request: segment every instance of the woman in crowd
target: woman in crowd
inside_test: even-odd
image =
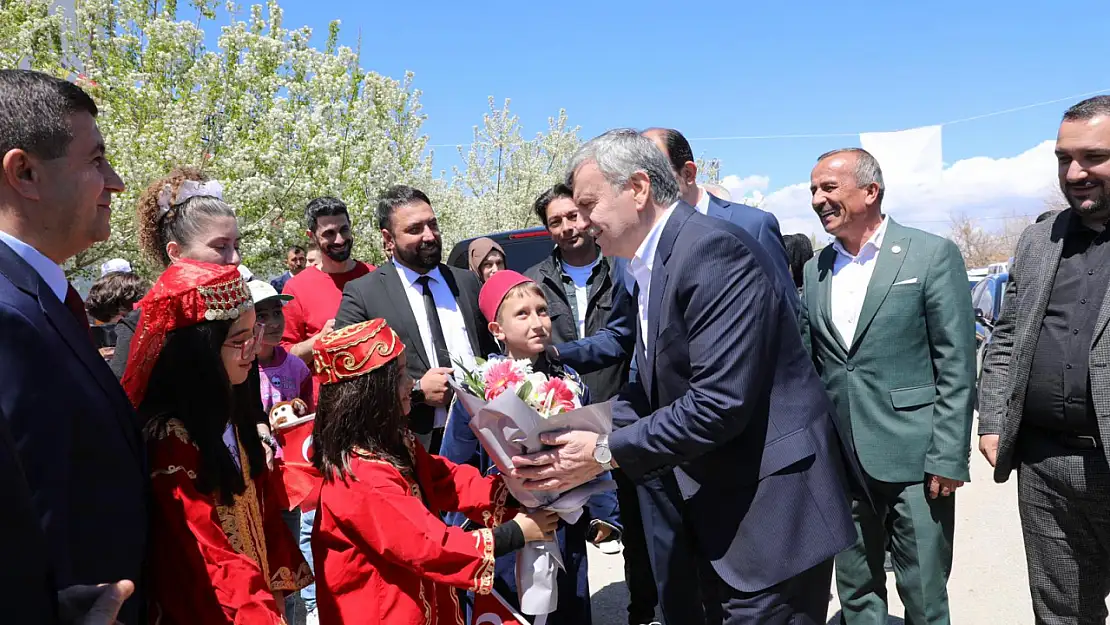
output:
[[[803,284],[804,266],[814,255],[811,239],[805,234],[789,234],[782,237],[787,256],[791,275],[800,295]]]
[[[476,274],[481,283],[485,283],[493,274],[506,268],[506,258],[504,250],[498,243],[487,237],[482,237],[473,240],[468,247],[468,260],[470,270]]]
[[[284,624],[284,594],[296,591],[311,583],[311,574],[268,491],[264,449],[255,425],[258,398],[245,383],[261,339],[251,295],[235,267],[181,260],[169,265],[144,299],[122,384],[145,424],[153,504],[148,564],[151,623],[205,623]]]
[[[314,463],[324,476],[312,540],[317,576],[317,604],[321,624],[455,625],[462,622],[458,588],[488,594],[493,585],[495,557],[522,547],[526,541],[540,540],[555,528],[559,517],[547,511],[516,515],[501,476],[483,477],[474,467],[454,464],[438,456],[430,455],[407,429],[412,381],[405,372],[404,343],[382,319],[375,319],[335,331],[314,345],[315,374],[321,383],[314,434]],[[470,532],[443,524],[441,513],[460,510],[480,525]]]

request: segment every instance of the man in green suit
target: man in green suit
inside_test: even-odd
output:
[[[845,625],[886,625],[887,612],[884,558],[888,540],[899,593],[910,625],[937,625],[950,623],[946,585],[951,570],[954,523],[954,491],[969,479],[969,459],[975,377],[974,318],[962,255],[952,242],[920,230],[904,227],[882,213],[883,181],[878,162],[866,151],[853,148],[822,154],[811,176],[812,205],[826,231],[837,240],[805,265],[801,328],[805,343],[835,405],[841,427],[855,447],[871,499],[854,494],[853,513],[859,536],[858,544],[836,557],[836,577]]]

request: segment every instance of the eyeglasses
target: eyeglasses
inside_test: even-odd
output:
[[[238,355],[241,360],[250,360],[255,356],[261,344],[261,339],[264,333],[265,325],[261,323],[256,323],[252,331],[252,336],[247,339],[237,339],[223,344],[224,346],[239,351]]]

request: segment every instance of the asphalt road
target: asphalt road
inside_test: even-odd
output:
[[[958,625],[1034,625],[1028,586],[1024,550],[1017,511],[1016,476],[1004,484],[996,484],[991,477],[991,468],[977,451],[977,438],[973,436],[972,481],[958,491],[956,540],[952,575],[948,586],[952,621]],[[626,621],[627,591],[623,579],[621,555],[605,555],[592,546],[589,550],[590,581],[594,610],[594,623],[598,625],[624,625]],[[893,574],[888,572],[889,625],[903,625],[903,608],[897,596]],[[830,623],[839,623],[839,606],[834,588],[829,613]]]

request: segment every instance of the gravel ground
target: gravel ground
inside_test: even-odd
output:
[[[958,491],[956,538],[953,571],[949,584],[950,605],[953,622],[959,625],[1034,625],[1027,578],[1024,550],[1017,510],[1016,475],[1004,484],[996,484],[991,477],[991,468],[977,451],[977,438],[973,437],[972,481]],[[590,581],[593,599],[594,623],[598,625],[625,625],[627,593],[623,578],[621,555],[605,555],[592,546],[589,550]],[[903,625],[903,607],[897,596],[893,573],[887,573],[890,625]],[[833,587],[829,614],[830,624],[839,622],[839,604]]]

